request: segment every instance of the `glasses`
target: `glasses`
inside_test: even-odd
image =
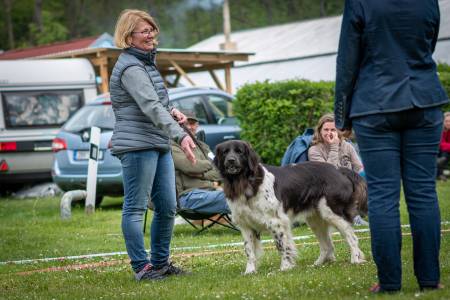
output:
[[[145,29],[147,30],[136,32],[138,31],[134,31],[131,33],[138,33],[145,36],[149,36],[151,34],[155,33],[157,30],[154,28],[150,29],[151,30]]]

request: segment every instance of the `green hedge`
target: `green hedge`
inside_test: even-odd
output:
[[[334,82],[312,82],[304,80],[291,80],[272,83],[260,82],[245,85],[237,92],[234,104],[234,111],[239,121],[242,129],[241,138],[250,142],[265,163],[279,165],[285,150],[292,140],[307,128],[315,124],[320,117],[326,112],[331,112],[333,108]]]
[[[440,80],[446,91],[448,96],[450,97],[450,66],[446,64],[439,64],[438,67],[438,72]],[[443,109],[445,111],[450,111],[450,103],[446,105],[445,105]]]
[[[313,82],[305,80],[290,80],[272,83],[260,82],[245,85],[237,91],[234,106],[234,110],[242,129],[241,138],[250,142],[265,163],[279,165],[282,157],[287,147],[294,138],[303,132],[306,128],[314,126],[324,113],[333,111],[334,97],[334,82]],[[450,65],[440,64],[438,68],[440,79],[449,96],[450,94]],[[450,103],[444,107],[444,111],[450,111]]]

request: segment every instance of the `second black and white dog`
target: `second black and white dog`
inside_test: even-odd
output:
[[[272,234],[277,248],[281,254],[281,270],[287,270],[295,266],[295,261],[297,253],[291,230],[291,224],[300,219],[305,220],[319,240],[320,254],[314,265],[320,265],[326,262],[335,260],[334,248],[330,233],[330,228],[335,227],[349,244],[351,255],[351,262],[359,264],[365,262],[365,257],[358,245],[358,241],[351,224],[354,217],[358,214],[366,215],[367,211],[367,189],[364,180],[357,174],[350,170],[343,168],[337,168],[330,164],[318,162],[310,162],[282,167],[276,167],[261,164],[258,156],[248,143],[243,141],[230,141],[219,144],[216,148],[216,155],[214,161],[224,179],[224,190],[232,215],[232,219],[241,230],[244,241],[247,263],[245,274],[256,272],[257,262],[262,253],[260,238],[260,232],[267,230]]]

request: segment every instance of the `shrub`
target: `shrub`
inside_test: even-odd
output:
[[[446,91],[448,96],[450,97],[450,66],[447,64],[439,64],[438,67],[438,72],[441,83]],[[450,103],[448,104],[447,104],[443,107],[443,111],[450,111]]]
[[[290,80],[272,83],[260,82],[245,85],[237,92],[234,105],[234,109],[242,129],[241,138],[250,142],[265,163],[279,165],[285,151],[290,142],[307,128],[314,126],[322,115],[327,112],[332,112],[333,108],[334,82],[312,82],[305,80]]]

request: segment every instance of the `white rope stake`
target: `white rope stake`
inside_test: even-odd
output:
[[[95,212],[96,189],[97,181],[97,174],[99,153],[100,135],[100,128],[93,126],[92,128],[91,126],[90,141],[89,160],[88,164],[87,185],[87,195],[85,203],[85,212],[88,214]]]

